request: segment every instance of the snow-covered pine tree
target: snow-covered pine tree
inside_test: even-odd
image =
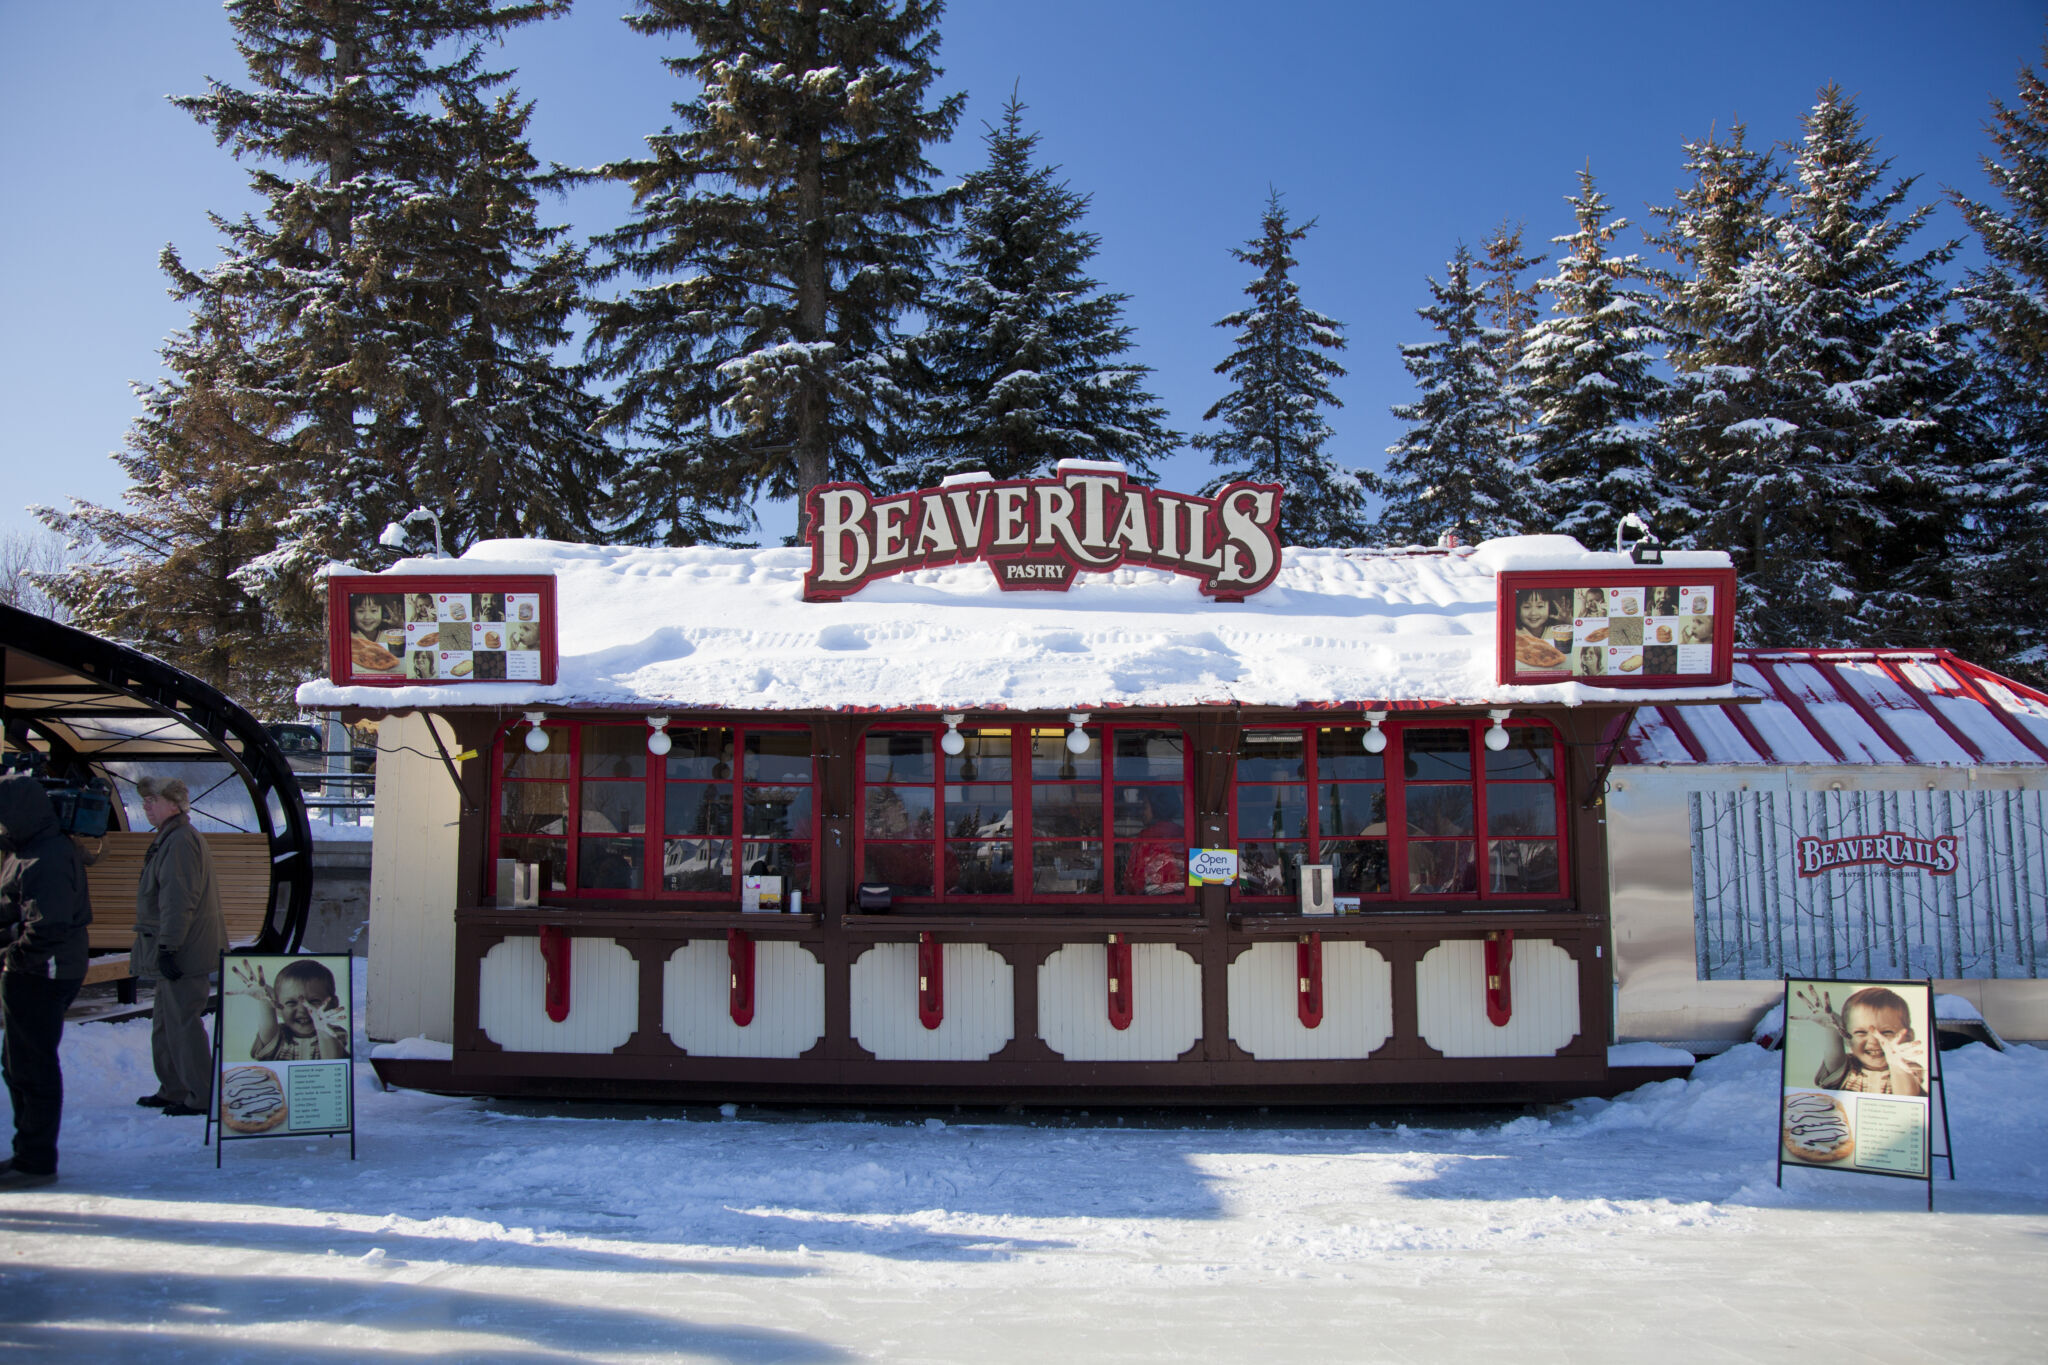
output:
[[[1932,209],[1903,209],[1912,180],[1879,188],[1890,167],[1864,132],[1853,102],[1830,84],[1803,121],[1805,136],[1788,150],[1793,170],[1773,244],[1741,267],[1718,326],[1738,355],[1757,357],[1755,368],[1731,367],[1722,384],[1695,393],[1688,416],[1711,432],[1698,541],[1731,549],[1743,574],[1742,636],[1754,644],[1939,643],[1956,632],[1953,570],[1974,514],[1972,485],[1984,446],[1967,360],[1943,320],[1943,292],[1935,271],[1953,255],[1953,242],[1911,258],[1902,254]]]
[[[276,544],[243,566],[243,576],[294,624],[312,625],[317,572],[331,560],[372,562],[382,526],[423,502],[436,508],[455,550],[482,534],[588,535],[606,452],[583,432],[595,410],[551,357],[580,294],[581,258],[535,221],[535,195],[545,186],[524,143],[527,108],[499,91],[509,74],[485,69],[482,44],[510,28],[563,10],[560,0],[504,5],[488,0],[231,0],[226,9],[251,81],[247,90],[215,81],[207,94],[175,100],[252,166],[250,182],[265,206],[260,214],[216,222],[225,240],[221,263],[195,272],[170,250],[164,265],[181,297],[216,300],[240,320],[247,364],[233,368],[234,397],[221,411],[249,424],[269,451]]]
[[[1525,280],[1529,270],[1542,263],[1540,256],[1525,254],[1523,223],[1502,221],[1482,245],[1481,257],[1474,264],[1482,279],[1481,290],[1486,303],[1479,316],[1482,324],[1498,335],[1496,354],[1498,367],[1503,376],[1513,376],[1524,352],[1526,337],[1539,315],[1537,286]]]
[[[1492,309],[1485,284],[1476,280],[1473,253],[1461,242],[1446,267],[1444,281],[1428,280],[1433,303],[1416,311],[1438,334],[1432,341],[1402,345],[1402,360],[1421,392],[1414,402],[1393,406],[1393,416],[1412,426],[1389,451],[1390,459],[1376,489],[1385,499],[1377,533],[1388,544],[1432,543],[1447,530],[1468,544],[1491,537],[1523,532],[1521,474],[1510,445],[1515,418],[1503,386],[1502,360],[1510,353],[1501,329],[1483,321]]]
[[[290,716],[297,682],[320,670],[325,642],[319,631],[291,630],[243,583],[241,567],[275,547],[275,522],[286,500],[273,475],[281,465],[281,436],[265,410],[265,381],[233,299],[212,292],[197,299],[192,324],[169,339],[162,353],[168,377],[137,389],[143,406],[116,458],[130,482],[122,506],[111,508],[75,501],[67,511],[36,508],[43,522],[69,539],[72,563],[42,585],[70,610],[73,624],[155,653],[266,715]],[[303,613],[316,609],[310,599],[297,605]]]
[[[607,419],[634,448],[629,488],[672,500],[676,488],[716,508],[739,510],[756,494],[804,501],[812,488],[836,478],[882,481],[905,451],[913,397],[904,387],[897,323],[929,297],[936,246],[957,192],[935,189],[925,148],[950,136],[963,102],[958,94],[928,105],[938,41],[934,0],[643,0],[626,22],[644,35],[684,37],[691,49],[666,63],[697,90],[673,108],[679,123],[647,139],[648,156],[607,165],[598,174],[632,185],[637,206],[632,221],[600,238],[611,274],[642,282],[595,309],[591,345],[601,373],[619,382]],[[669,540],[689,539],[689,528],[670,528]]]
[[[1589,168],[1580,173],[1580,193],[1569,197],[1577,230],[1551,240],[1565,248],[1551,276],[1541,282],[1552,298],[1549,314],[1526,333],[1525,353],[1517,368],[1535,423],[1516,439],[1531,479],[1535,516],[1531,530],[1570,534],[1591,548],[1612,543],[1622,517],[1633,511],[1657,527],[1678,518],[1685,504],[1663,461],[1655,425],[1664,389],[1653,368],[1652,349],[1661,338],[1653,299],[1640,287],[1646,271],[1638,256],[1613,254],[1612,243],[1628,220],[1614,217]]]
[[[1981,162],[2001,205],[1977,202],[1951,190],[1952,199],[1981,240],[1988,264],[1970,273],[1959,297],[1974,331],[1988,390],[1997,454],[1982,470],[1984,542],[1959,565],[1959,593],[1990,662],[2029,681],[2048,682],[2048,596],[2040,592],[2041,566],[2048,563],[2048,83],[2035,68],[2020,71],[2017,104],[1994,101],[1990,131],[1996,151]]]
[[[928,328],[912,348],[922,367],[926,400],[916,461],[899,483],[930,483],[950,473],[982,469],[1001,479],[1043,475],[1064,458],[1120,461],[1140,478],[1154,478],[1151,460],[1168,454],[1180,438],[1163,425],[1164,410],[1144,387],[1150,369],[1127,360],[1132,330],[1121,321],[1126,295],[1106,292],[1084,272],[1100,240],[1080,226],[1090,200],[1056,179],[1058,167],[1033,164],[1038,135],[1022,127],[1023,104],[1012,94],[999,125],[986,129],[987,164],[965,180],[958,243],[928,310]]]
[[[1222,419],[1223,430],[1196,436],[1189,442],[1225,470],[1205,491],[1238,479],[1275,483],[1285,488],[1279,532],[1284,544],[1314,546],[1357,544],[1365,535],[1364,483],[1359,473],[1341,467],[1324,449],[1332,435],[1320,409],[1341,407],[1329,384],[1347,373],[1330,353],[1344,349],[1343,324],[1304,305],[1293,275],[1297,262],[1292,249],[1315,225],[1314,219],[1293,227],[1276,190],[1262,213],[1259,234],[1231,254],[1257,271],[1244,291],[1253,303],[1220,319],[1217,326],[1235,330],[1235,350],[1215,368],[1233,387],[1204,414],[1205,423]]]

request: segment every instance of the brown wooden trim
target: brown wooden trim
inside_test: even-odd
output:
[[[1014,1013],[1013,1036],[1010,1042],[992,1056],[991,1061],[1008,1062],[1058,1063],[1063,1060],[1043,1040],[1039,1032],[1040,1001],[1038,987],[1038,969],[1062,945],[1049,940],[1024,943],[990,944],[991,949],[1011,966]]]

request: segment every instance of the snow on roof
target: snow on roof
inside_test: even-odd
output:
[[[1004,593],[984,563],[921,571],[874,583],[842,602],[806,603],[801,599],[809,549],[612,548],[521,539],[481,542],[456,561],[410,559],[389,570],[397,574],[554,574],[560,622],[557,684],[513,682],[386,688],[307,682],[297,693],[302,706],[392,709],[457,706],[800,710],[886,708],[1058,710],[1135,705],[1378,703],[1511,704],[1613,702],[1615,691],[1571,682],[1507,687],[1495,683],[1496,577],[1503,568],[1629,570],[1626,555],[1587,551],[1568,537],[1524,537],[1435,553],[1287,548],[1275,584],[1240,604],[1205,600],[1192,581],[1160,571],[1130,568],[1080,576],[1068,592]],[[1666,567],[1726,567],[1721,553],[1667,554]],[[1660,698],[1727,698],[1733,687],[1660,690]]]
[[[1639,765],[1884,764],[1954,767],[2010,765],[2048,766],[2048,698],[1941,650],[1820,651],[1737,649],[1735,672],[1737,688],[1755,704],[1642,708],[1622,745],[1620,762]]]

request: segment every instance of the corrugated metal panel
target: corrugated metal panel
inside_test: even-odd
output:
[[[1940,724],[1875,662],[1868,660],[1842,660],[1834,662],[1837,676],[1869,705],[1907,748],[1915,763],[1952,766],[1969,766],[1978,760],[1956,743]]]
[[[2048,745],[2048,705],[2033,697],[2021,694],[2002,682],[1979,673],[1973,676],[1986,695],[2019,725],[2033,735],[2037,743]]]
[[[1761,756],[1742,734],[1722,706],[1671,708],[1681,723],[1689,726],[1708,762],[1724,764],[1750,764],[1763,761]]]
[[[1683,764],[1692,762],[1691,754],[1659,709],[1646,707],[1636,713],[1635,723],[1623,746],[1627,762],[1642,764],[1674,763]]]
[[[455,923],[450,908],[456,901],[461,794],[448,779],[422,715],[414,714],[384,718],[380,727],[385,751],[379,756],[370,890],[367,1033],[382,1042],[421,1035],[442,1042],[453,1042],[453,985],[455,970]],[[453,739],[448,723],[439,721],[444,741]]]
[[[1418,1029],[1424,1041],[1447,1057],[1550,1056],[1577,1036],[1580,1027],[1578,969],[1571,957],[1547,939],[1516,939],[1510,973],[1513,1013],[1508,1025],[1496,1027],[1486,1017],[1484,994],[1484,944],[1478,939],[1439,942],[1417,965]]]
[[[815,1045],[824,1032],[824,971],[821,963],[802,945],[786,942],[757,942],[755,946],[755,1010],[751,1023],[743,1028],[733,1022],[730,1011],[730,959],[725,939],[691,940],[673,954],[664,967],[663,1027],[677,1046],[697,1056],[795,1058]]]
[[[639,972],[634,957],[610,938],[573,938],[570,947],[570,1013],[560,1024],[548,1018],[545,1009],[546,971],[535,936],[504,939],[487,953],[480,966],[479,1022],[487,1036],[508,1052],[608,1054],[627,1041],[637,1028]]]
[[[1798,696],[1814,719],[1843,752],[1847,761],[1855,763],[1896,764],[1904,760],[1862,717],[1813,664],[1799,660],[1779,658],[1771,661],[1770,665],[1784,685]]]
[[[1905,659],[1893,664],[1907,681],[1918,688],[1936,710],[1979,749],[1986,764],[2039,764],[2041,758],[2025,745],[1992,711],[1965,690],[1959,678],[1933,660]]]
[[[944,1017],[938,1029],[924,1029],[917,1012],[917,944],[879,944],[865,951],[851,969],[851,1024],[856,1041],[880,1060],[985,1060],[1009,1042],[1014,1034],[1014,1001],[1012,969],[1006,961],[982,944],[944,944]]]
[[[1735,680],[1745,690],[1766,698],[1761,704],[1744,707],[1744,714],[1781,763],[1832,764],[1835,758],[1795,713],[1776,698],[1769,681],[1755,665],[1738,659],[1735,669]]]
[[[1261,942],[1238,956],[1230,965],[1227,975],[1229,1034],[1239,1046],[1260,1060],[1365,1058],[1384,1044],[1392,1031],[1391,969],[1385,958],[1365,944],[1350,940],[1323,943],[1323,1018],[1316,1029],[1305,1028],[1299,1018],[1296,944]]]
[[[1132,944],[1132,1022],[1121,1032],[1109,1024],[1107,1008],[1107,948],[1101,944],[1066,944],[1039,967],[1039,1034],[1048,1047],[1069,1061],[1169,1061],[1177,1058],[1201,1039],[1201,967],[1191,956],[1172,944]]]

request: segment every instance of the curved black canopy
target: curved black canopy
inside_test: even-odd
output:
[[[287,757],[253,716],[210,685],[157,658],[77,629],[0,603],[0,724],[7,748],[44,753],[52,777],[100,775],[123,781],[118,768],[126,765],[225,764],[246,791],[255,829],[269,838],[273,874],[269,910],[255,946],[259,951],[296,951],[305,930],[312,880],[312,838],[304,801]]]

